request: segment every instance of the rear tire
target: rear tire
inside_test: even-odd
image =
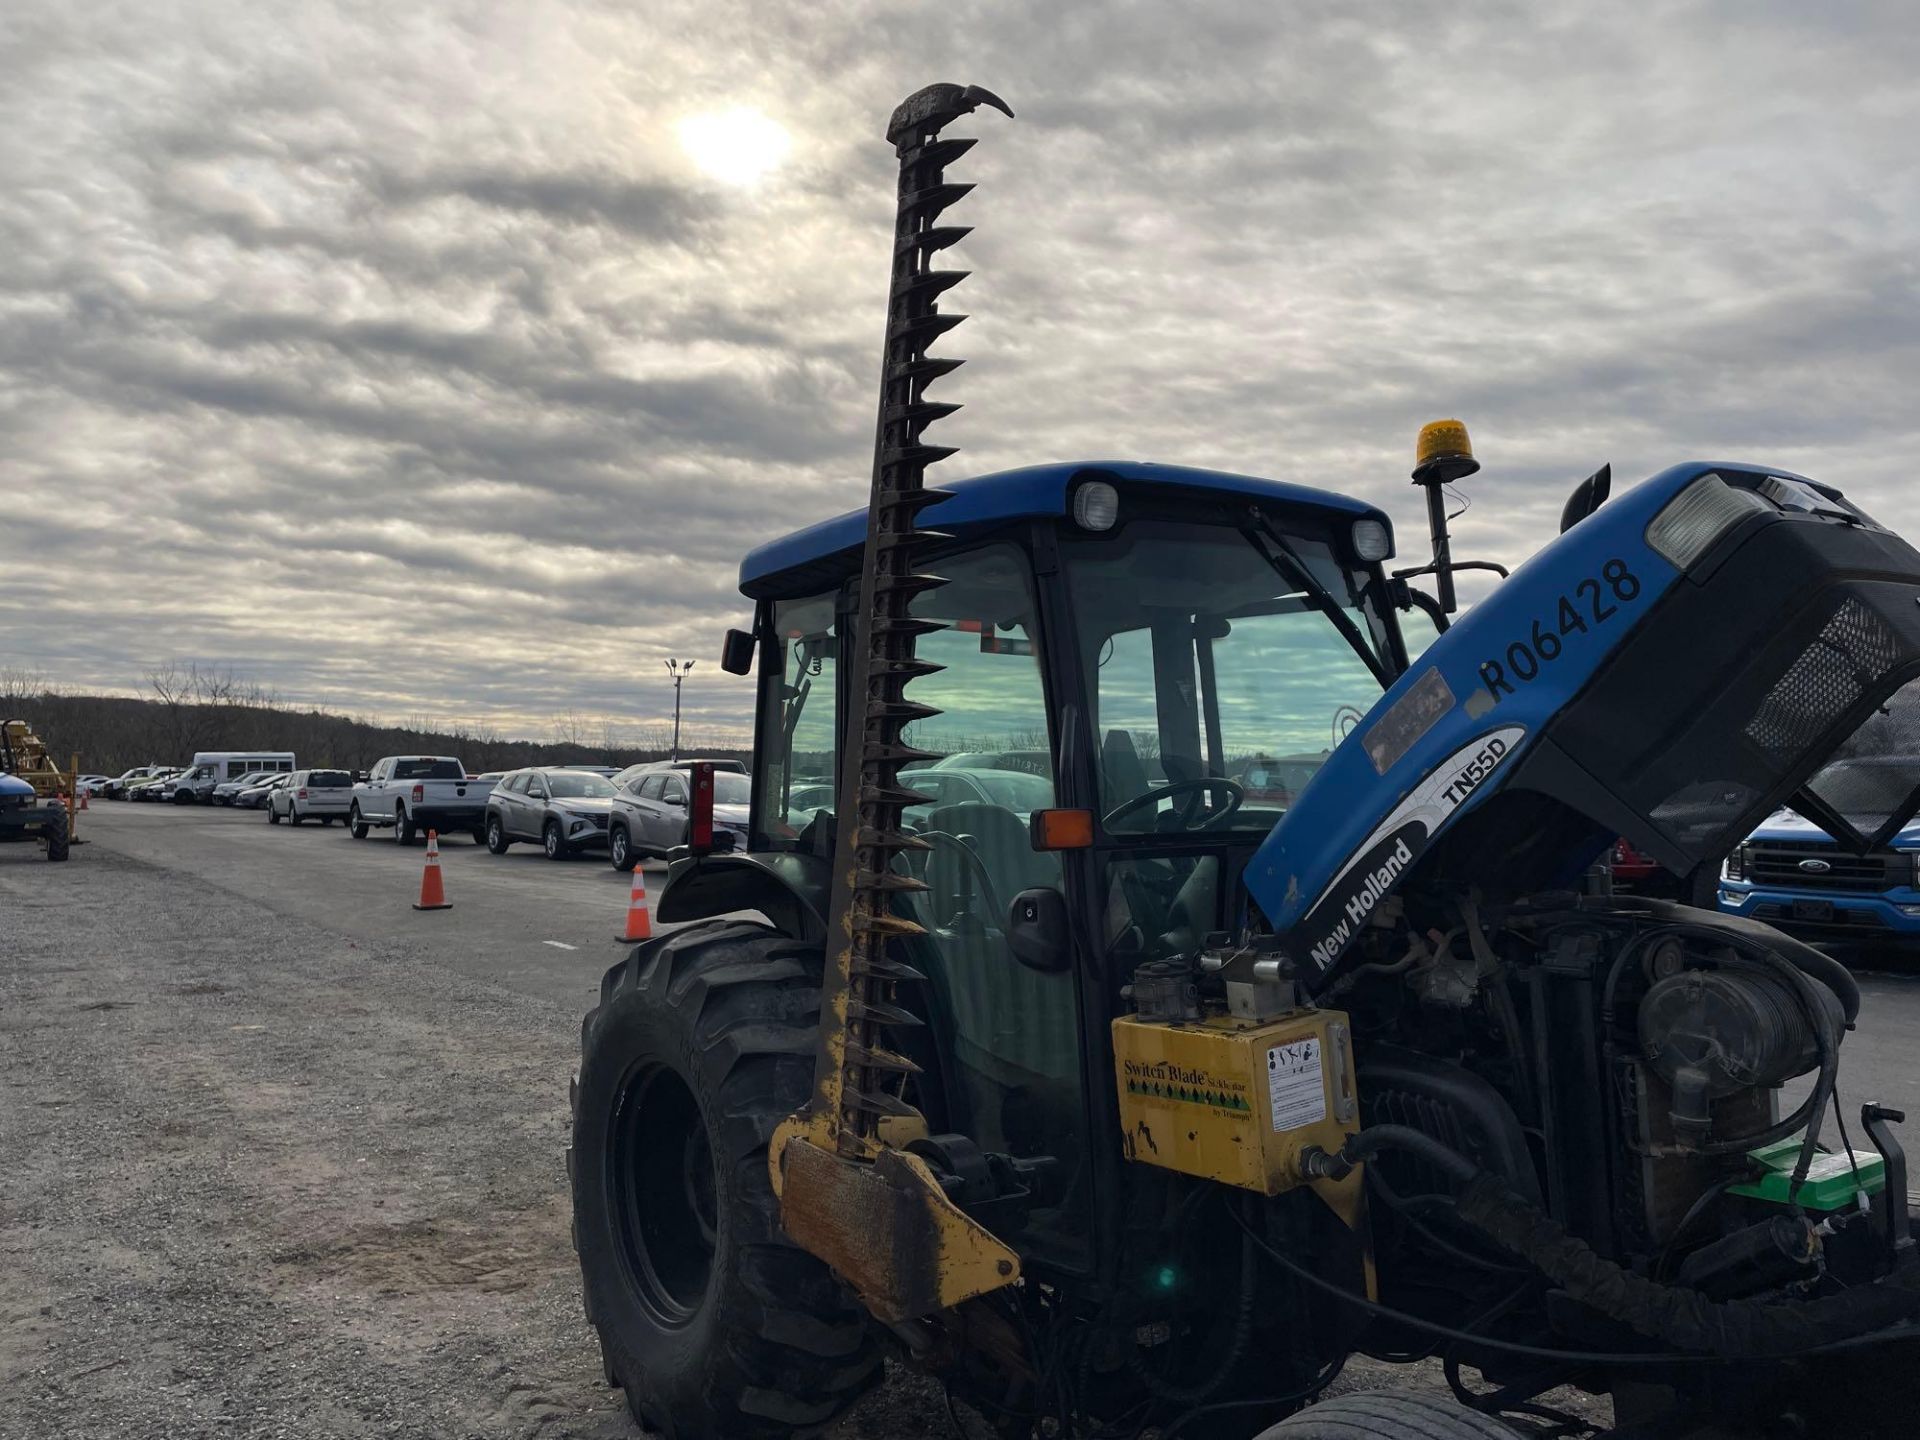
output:
[[[615,825],[610,828],[608,845],[610,865],[619,873],[632,873],[638,857],[631,844],[626,826]]]
[[[1490,1416],[1433,1395],[1387,1390],[1351,1392],[1316,1403],[1262,1432],[1255,1440],[1518,1440],[1518,1432]]]
[[[55,812],[56,817],[50,824],[46,832],[47,860],[54,862],[64,862],[69,858],[70,834],[67,814],[63,810]]]
[[[356,802],[350,807],[349,824],[349,833],[354,840],[362,840],[366,838],[369,832],[369,827],[362,818]]]
[[[416,830],[413,820],[403,806],[396,807],[394,830],[394,837],[397,844],[403,846],[412,846],[416,837]]]
[[[296,827],[302,824],[304,818],[297,809],[297,805],[290,805],[288,817],[290,823]]]
[[[484,833],[484,841],[491,854],[504,855],[512,842],[507,836],[501,819],[497,816],[489,816]]]
[[[648,941],[603,979],[601,1002],[583,1024],[581,1065],[572,1096],[573,1134],[568,1160],[586,1310],[601,1339],[605,1368],[640,1423],[678,1440],[779,1440],[820,1431],[880,1377],[880,1352],[864,1311],[824,1265],[786,1238],[768,1174],[767,1147],[774,1126],[810,1097],[818,1023],[821,953],[757,924],[713,921]]]

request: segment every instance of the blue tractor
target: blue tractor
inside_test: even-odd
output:
[[[39,842],[48,861],[65,861],[69,854],[69,831],[67,811],[59,801],[44,801],[32,784],[12,773],[0,770],[0,843]]]
[[[902,165],[876,459],[868,505],[753,551],[740,570],[754,623],[728,636],[722,663],[759,681],[749,843],[721,849],[699,796],[657,912],[675,927],[610,968],[584,1027],[569,1163],[587,1312],[635,1417],[677,1440],[816,1434],[878,1379],[885,1355],[931,1373],[1004,1436],[1504,1436],[1535,1434],[1860,1436],[1910,1434],[1920,1301],[1897,1114],[1868,1105],[1849,1144],[1834,1085],[1860,995],[1844,967],[1766,925],[1681,903],[1610,894],[1598,861],[1619,836],[1677,874],[1708,875],[1761,818],[1789,800],[1861,848],[1898,829],[1920,793],[1920,554],[1825,484],[1760,464],[1683,463],[1609,499],[1605,471],[1575,490],[1558,536],[1457,622],[1442,487],[1476,468],[1458,423],[1427,427],[1414,476],[1427,497],[1433,562],[1395,571],[1392,522],[1373,505],[1296,483],[1129,461],[1053,463],[928,489],[930,383],[955,367],[928,347],[959,320],[936,302],[961,277],[930,260],[966,232],[938,219],[966,190],[943,173],[971,144],[940,130],[994,96],[937,85],[903,103],[888,131]],[[1449,1390],[1328,1391],[1352,1355],[1439,1360]],[[1611,1398],[1610,1421],[1561,1415],[1540,1398],[1564,1385]],[[942,782],[941,756],[1022,755],[1019,771],[968,761],[966,789]]]

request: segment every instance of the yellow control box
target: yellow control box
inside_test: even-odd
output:
[[[1343,1011],[1302,1009],[1261,1023],[1220,1015],[1189,1022],[1161,1022],[1130,1015],[1111,1022],[1124,1146],[1127,1158],[1272,1196],[1307,1183],[1299,1165],[1300,1152],[1310,1146],[1336,1152],[1359,1127],[1349,1023]]]

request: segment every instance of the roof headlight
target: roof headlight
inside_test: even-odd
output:
[[[1686,571],[1729,531],[1751,515],[1776,513],[1771,505],[1755,492],[1730,486],[1718,474],[1708,473],[1691,483],[1668,503],[1645,528],[1646,543],[1680,570]]]
[[[1378,518],[1366,517],[1354,522],[1351,532],[1351,542],[1354,553],[1362,562],[1375,563],[1391,558],[1393,554],[1393,543],[1391,533],[1387,525]]]
[[[1083,483],[1075,490],[1072,501],[1072,517],[1076,524],[1087,531],[1102,532],[1111,529],[1117,520],[1118,494],[1114,486],[1104,481],[1092,480]]]

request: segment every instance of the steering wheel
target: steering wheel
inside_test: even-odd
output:
[[[1246,796],[1246,790],[1235,781],[1219,776],[1204,776],[1168,783],[1122,802],[1103,817],[1103,825],[1114,829],[1119,819],[1139,809],[1176,795],[1191,794],[1195,797],[1177,811],[1181,830],[1204,830],[1221,825],[1241,808]],[[1223,808],[1210,812],[1205,820],[1196,826],[1192,821],[1198,807],[1198,794],[1214,790],[1224,790],[1229,798]]]

